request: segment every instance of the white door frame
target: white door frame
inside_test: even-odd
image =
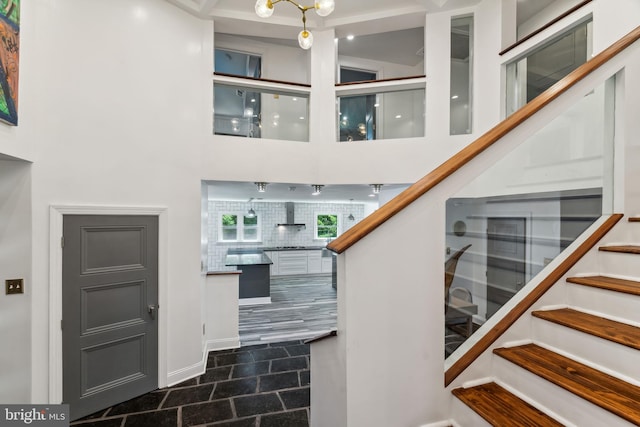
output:
[[[166,207],[101,206],[59,205],[51,205],[50,210],[50,230],[49,325],[49,403],[62,403],[63,391],[62,331],[61,327],[62,315],[62,250],[61,241],[63,233],[63,215],[129,215],[133,216],[148,215],[158,217],[158,302],[160,309],[158,319],[158,386],[162,388],[167,386],[167,361],[168,323],[167,319],[168,305],[167,293],[168,281],[167,272],[168,250],[168,224]]]

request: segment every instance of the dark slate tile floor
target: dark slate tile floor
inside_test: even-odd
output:
[[[71,423],[71,426],[88,427],[308,427],[310,414],[310,347],[300,341],[279,342],[209,353],[206,372],[200,376],[169,388],[154,391]]]

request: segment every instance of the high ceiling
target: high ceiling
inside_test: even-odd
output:
[[[335,28],[337,38],[344,37],[348,34],[361,35],[392,31],[423,26],[425,13],[450,10],[475,5],[481,0],[396,0],[392,2],[388,0],[337,0],[335,11],[323,19],[312,12],[307,13],[307,24],[310,29],[327,28]],[[275,6],[274,14],[268,19],[259,18],[254,12],[255,0],[166,0],[179,7],[203,18],[216,19],[216,32],[284,38],[295,36],[300,31],[301,15],[296,7],[283,1]],[[302,5],[312,4],[312,0],[299,0]]]

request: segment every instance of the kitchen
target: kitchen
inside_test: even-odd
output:
[[[207,271],[225,271],[240,270],[240,339],[243,346],[271,341],[308,338],[334,328],[336,320],[335,255],[324,248],[327,243],[350,228],[405,188],[404,184],[369,185],[365,184],[345,185],[321,185],[278,183],[208,181]]]

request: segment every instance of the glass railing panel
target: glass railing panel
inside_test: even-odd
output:
[[[613,78],[585,96],[577,103],[534,134],[450,198],[446,204],[445,343],[446,357],[479,328],[485,321],[498,313],[501,307],[522,289],[601,215],[612,213],[613,187],[613,135],[615,82]]]
[[[590,19],[569,29],[560,35],[507,64],[506,65],[506,115],[510,115],[587,61],[592,56],[592,20]]]
[[[297,94],[275,90],[261,89],[215,83],[214,88],[214,134],[219,135],[226,135],[250,138],[257,138],[309,142],[309,94]]]
[[[425,132],[425,89],[411,89],[378,93],[351,95],[345,95],[337,97],[338,113],[339,140],[344,142],[404,138],[423,137]]]

